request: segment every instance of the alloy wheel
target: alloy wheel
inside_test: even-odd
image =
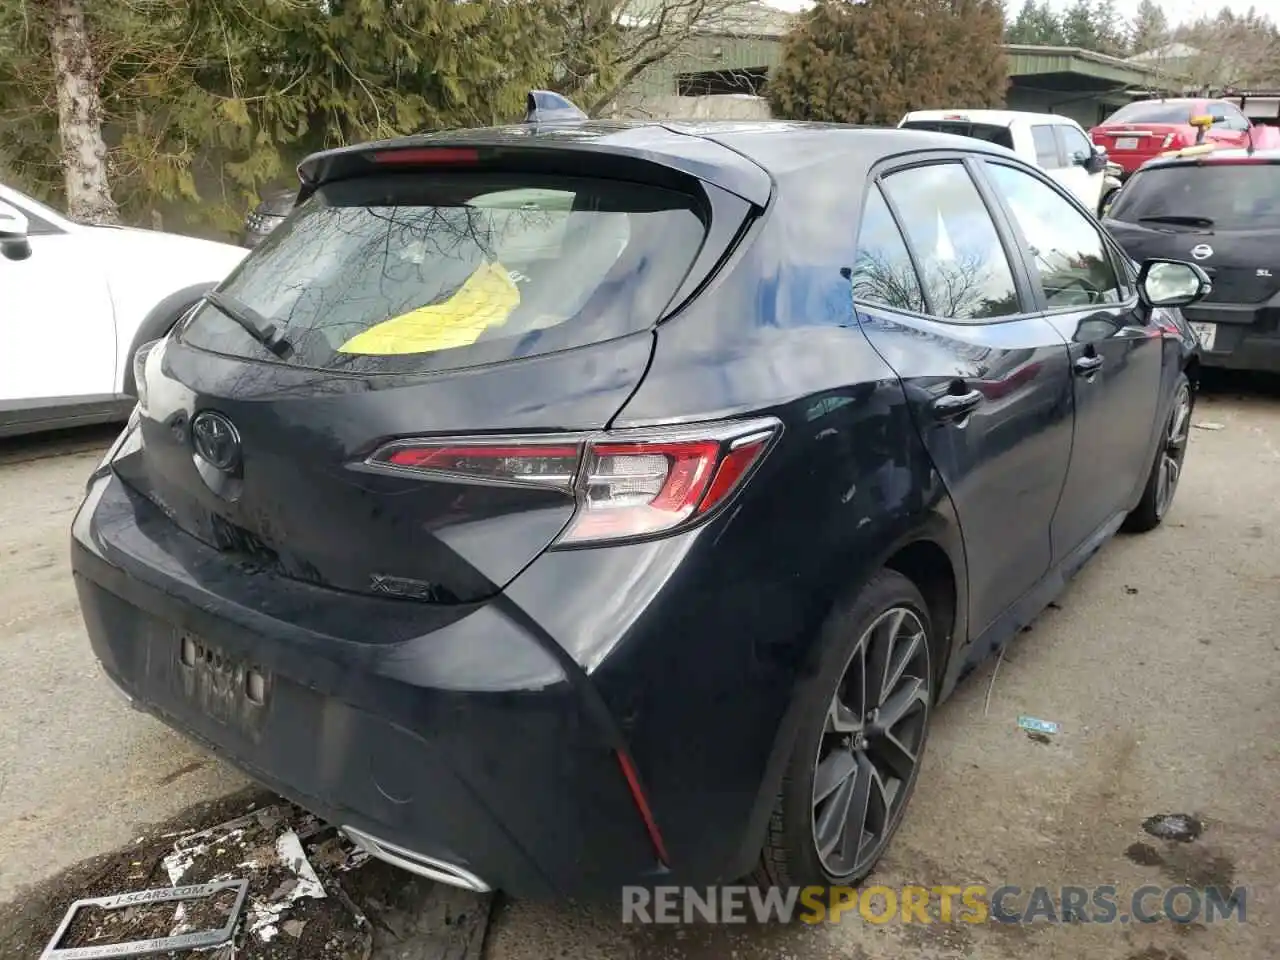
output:
[[[1156,516],[1163,517],[1173,500],[1182,471],[1189,436],[1191,409],[1190,389],[1184,384],[1177,395],[1161,447],[1155,503]]]
[[[834,879],[862,872],[882,853],[910,789],[922,751],[931,697],[927,631],[916,612],[899,605],[883,612],[860,637],[828,709],[813,774],[813,839],[822,866]]]

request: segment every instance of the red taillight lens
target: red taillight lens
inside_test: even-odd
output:
[[[439,476],[505,483],[528,484],[571,490],[582,458],[579,445],[558,443],[550,444],[531,441],[526,443],[476,444],[451,444],[409,443],[387,447],[374,456],[371,462]]]
[[[370,457],[369,465],[444,479],[549,487],[574,495],[579,506],[557,543],[572,545],[647,536],[675,530],[725,502],[759,460],[781,428],[775,420],[736,425],[692,436],[685,432],[665,435],[616,433],[556,441],[516,438],[493,442],[402,441],[388,445]]]

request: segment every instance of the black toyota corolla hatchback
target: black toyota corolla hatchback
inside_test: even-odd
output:
[[[1173,260],[1133,267],[1090,213],[1038,171],[993,146],[944,134],[785,123],[610,123],[542,116],[535,96],[529,121],[508,128],[444,133],[324,152],[302,163],[299,205],[218,289],[139,359],[139,405],[129,425],[92,477],[73,527],[73,571],[91,643],[106,672],[133,702],[335,825],[379,857],[445,882],[527,896],[585,896],[627,883],[729,881],[761,869],[773,883],[854,883],[871,871],[907,807],[935,706],[974,664],[1029,622],[1119,527],[1154,528],[1172,502],[1184,456],[1198,357],[1178,307],[1205,293],[1204,272]]]

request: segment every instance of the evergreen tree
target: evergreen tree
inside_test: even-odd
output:
[[[1093,23],[1098,37],[1094,50],[1108,55],[1120,57],[1128,55],[1130,42],[1128,26],[1118,12],[1114,0],[1097,0],[1093,13]]]
[[[434,128],[485,124],[518,118],[528,89],[548,84],[559,39],[546,8],[554,0],[414,0],[327,0],[323,3],[268,0],[128,0],[86,4],[78,41],[87,53],[102,108],[90,122],[108,145],[107,169],[115,202],[134,220],[159,200],[203,201],[199,209],[211,221],[233,229],[261,184],[290,177],[299,156],[318,148]],[[47,109],[62,81],[54,69],[53,34],[24,22],[24,10],[0,3],[0,162],[20,175],[25,186],[48,199],[75,198],[62,188],[65,166],[57,149],[59,122]],[[199,197],[195,174],[200,170],[221,180],[217,197]],[[40,0],[46,6],[76,5],[81,0]]]
[[[1169,42],[1169,25],[1163,8],[1154,0],[1140,0],[1131,29],[1133,54],[1143,53],[1161,48]]]
[[[1063,17],[1062,22],[1065,43],[1069,46],[1089,50],[1097,50],[1099,43],[1099,33],[1094,18],[1094,10],[1089,0],[1075,0],[1072,6],[1068,8]]]
[[[1007,43],[1053,46],[1059,46],[1065,43],[1061,21],[1046,0],[1026,0],[1016,16],[1009,25],[1006,35]]]
[[[785,118],[885,125],[897,123],[910,110],[953,106],[978,107],[1002,105],[1008,80],[1001,42],[1004,29],[1002,5],[993,0],[820,0],[800,18],[784,44],[782,62],[772,74],[767,88],[775,112]]]

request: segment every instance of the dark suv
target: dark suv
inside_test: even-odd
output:
[[[92,647],[107,673],[136,703],[346,831],[375,855],[441,881],[523,895],[610,892],[627,883],[726,882],[759,868],[777,885],[857,882],[872,869],[907,809],[936,703],[982,658],[1017,634],[1119,527],[1153,529],[1172,505],[1186,450],[1196,368],[1195,342],[1176,308],[1204,292],[1205,274],[1190,264],[1152,260],[1136,270],[1090,213],[1042,172],[995,146],[947,134],[784,123],[622,123],[543,118],[536,108],[525,125],[423,136],[326,152],[304,161],[298,209],[164,340],[140,352],[137,415],[90,480],[71,535],[76,584]]]
[[[1133,258],[1169,257],[1193,260],[1207,272],[1214,287],[1201,302],[1183,310],[1202,341],[1204,365],[1232,369],[1280,372],[1280,151],[1217,151],[1148,161],[1126,184],[1108,212],[1107,227]]]

